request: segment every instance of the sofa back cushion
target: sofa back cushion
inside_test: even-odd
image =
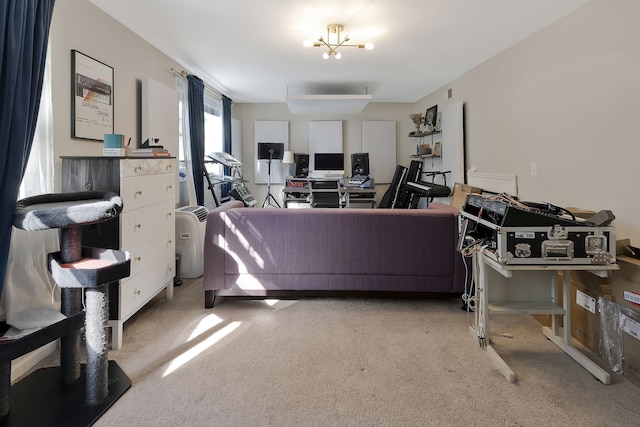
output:
[[[254,209],[242,208],[229,210],[222,215],[226,224],[224,241],[226,250],[225,273],[230,274],[244,273],[259,274],[269,273],[312,274],[366,274],[424,276],[449,276],[453,275],[457,218],[452,212],[433,210],[395,210],[275,209]]]

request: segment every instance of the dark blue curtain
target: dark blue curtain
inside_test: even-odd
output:
[[[231,137],[232,133],[231,124],[231,110],[232,100],[226,96],[222,94],[222,113],[223,135],[223,151],[233,155],[232,150],[232,141]],[[221,197],[224,198],[228,197],[231,189],[231,183],[226,183],[222,185],[221,192]],[[231,172],[229,167],[224,166],[224,175],[230,175]]]
[[[188,102],[190,137],[190,146],[194,183],[197,205],[204,206],[204,175],[205,171],[204,160],[204,144],[205,140],[204,129],[204,84],[201,79],[193,75],[188,75]]]
[[[46,58],[48,37],[55,0],[0,0],[0,198],[0,294],[4,284],[13,218],[21,181],[24,174],[32,144],[39,110]]]

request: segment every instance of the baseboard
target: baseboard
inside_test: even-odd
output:
[[[12,383],[23,376],[39,363],[51,354],[56,351],[58,344],[58,340],[45,345],[12,361],[11,366],[11,381]]]

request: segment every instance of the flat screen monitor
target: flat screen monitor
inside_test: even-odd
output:
[[[258,160],[268,160],[270,159],[275,160],[282,160],[284,151],[284,143],[274,142],[258,142]]]
[[[344,153],[314,153],[314,168],[313,173],[316,177],[320,175],[344,175]]]

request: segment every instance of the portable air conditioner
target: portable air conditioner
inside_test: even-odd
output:
[[[180,275],[184,278],[196,278],[203,275],[203,268],[204,262],[203,257],[204,239],[208,210],[202,206],[186,206],[176,210],[175,226],[176,236],[176,253],[181,255]]]

